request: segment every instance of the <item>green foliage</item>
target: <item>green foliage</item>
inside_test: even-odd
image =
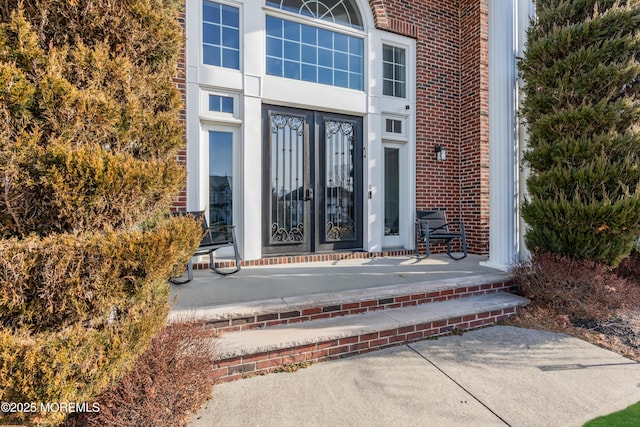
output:
[[[529,146],[524,158],[532,172],[527,182],[530,199],[522,207],[523,216],[531,228],[526,237],[528,248],[615,265],[630,252],[633,238],[640,230],[640,6],[637,0],[619,1],[573,0],[544,0],[537,2],[537,19],[529,29],[527,50],[519,65],[525,83],[522,113],[529,130]]]
[[[189,218],[165,218],[166,211],[184,184],[185,172],[176,161],[176,153],[185,143],[180,119],[181,97],[173,82],[183,35],[176,15],[181,4],[173,0],[133,0],[124,2],[105,0],[0,0],[0,267],[0,400],[18,402],[89,402],[111,382],[121,377],[163,325],[169,308],[167,277],[186,261],[200,242],[200,225]],[[58,424],[65,416],[61,413],[37,414],[14,414],[10,421],[31,424]]]
[[[0,262],[6,269],[0,281],[0,304],[3,308],[0,323],[0,400],[16,402],[89,402],[115,379],[121,376],[164,324],[169,308],[167,277],[177,265],[166,264],[166,260],[173,257],[177,263],[184,263],[199,240],[199,224],[187,218],[171,218],[148,230],[90,234],[80,236],[54,235],[44,239],[6,240],[0,248]],[[50,414],[43,419],[47,422],[61,422],[60,414]],[[15,414],[19,419],[30,414]],[[37,423],[37,418],[29,421]]]
[[[148,296],[143,303],[136,304],[130,314],[113,325],[99,329],[94,329],[78,324],[60,331],[34,334],[26,330],[0,328],[0,380],[2,384],[2,400],[12,402],[93,402],[94,397],[127,369],[138,354],[144,351],[147,344],[163,325],[168,309],[166,292],[157,292]],[[4,414],[11,422],[26,421],[32,424],[57,424],[64,420],[65,414],[61,412],[45,413],[39,412]]]
[[[578,198],[571,200],[560,198],[551,198],[523,204],[523,215],[528,224],[538,224],[528,231],[525,239],[529,247],[544,247],[547,252],[565,255],[578,259],[585,259],[614,265],[619,263],[631,250],[637,224],[640,219],[640,199],[629,196],[613,202],[583,201]]]
[[[0,277],[0,327],[27,328],[33,332],[39,332],[64,329],[78,323],[96,327],[105,325],[115,316],[125,313],[132,302],[154,292],[157,287],[169,289],[162,284],[175,268],[182,267],[192,253],[191,249],[199,243],[199,224],[187,217],[166,219],[148,230],[131,230],[112,232],[85,233],[77,235],[55,234],[42,238],[35,236],[23,239],[12,238],[0,241],[0,263],[3,267],[3,273]]]
[[[175,160],[177,151],[183,144],[183,134],[179,116],[181,102],[179,93],[172,82],[181,35],[174,8],[161,1],[141,0],[121,4],[105,1],[24,3],[24,8],[15,8],[0,27],[0,76],[4,77],[1,87],[0,130],[0,236],[46,235],[53,232],[74,232],[96,228],[130,227],[139,223],[148,215],[163,210],[184,184],[184,173]]]
[[[640,424],[640,401],[623,410],[606,416],[599,417],[584,424],[583,427],[627,427]]]

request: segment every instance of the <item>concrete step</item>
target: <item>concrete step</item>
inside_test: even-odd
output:
[[[495,323],[515,314],[519,308],[530,302],[525,298],[502,292],[492,293],[423,304],[309,321],[304,323],[282,325],[252,330],[222,334],[216,346],[221,358],[214,367],[216,376],[222,381],[229,381],[248,376],[275,371],[289,365],[300,363],[313,363],[362,353],[440,335],[477,328]]]
[[[420,305],[454,300],[462,298],[515,290],[511,278],[503,273],[495,273],[417,282],[401,285],[397,284],[329,293],[288,297],[243,303],[175,310],[170,313],[170,320],[189,318],[196,318],[203,321],[220,332],[234,332],[317,320]]]

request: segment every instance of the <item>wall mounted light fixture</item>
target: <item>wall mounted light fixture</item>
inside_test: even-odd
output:
[[[443,146],[439,145],[436,145],[435,147],[436,159],[438,161],[442,161],[446,160],[446,150]]]

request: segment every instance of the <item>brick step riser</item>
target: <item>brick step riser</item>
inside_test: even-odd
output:
[[[369,300],[319,307],[307,307],[303,309],[277,313],[272,313],[253,316],[212,321],[206,323],[207,327],[213,328],[222,333],[237,332],[273,326],[300,323],[315,320],[363,313],[380,310],[406,307],[451,300],[467,297],[491,294],[499,292],[514,292],[518,290],[511,281],[493,283],[410,295],[405,295],[373,300]]]
[[[213,367],[215,376],[218,382],[227,382],[257,375],[265,374],[281,370],[294,364],[305,362],[310,364],[324,361],[333,360],[417,341],[431,337],[450,334],[456,331],[464,331],[491,325],[503,320],[516,314],[520,308],[514,307],[453,318],[397,328],[371,333],[282,349],[219,360]]]

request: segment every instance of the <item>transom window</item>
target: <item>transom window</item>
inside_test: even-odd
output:
[[[389,96],[404,98],[406,97],[406,53],[405,49],[393,46],[383,45],[383,94]]]
[[[240,42],[239,19],[239,9],[237,8],[207,0],[203,0],[203,63],[205,64],[224,67],[238,70],[240,66]]]
[[[363,23],[358,8],[353,0],[267,0],[266,5],[310,17],[348,26],[359,30],[363,30]]]
[[[386,125],[385,129],[387,133],[402,134],[402,122],[401,120],[391,119],[386,119]]]
[[[359,90],[363,89],[363,40],[355,37],[270,16],[266,16],[266,73],[270,75]]]
[[[209,111],[216,112],[220,112],[233,114],[234,110],[234,101],[232,97],[223,96],[217,95],[209,95]]]

